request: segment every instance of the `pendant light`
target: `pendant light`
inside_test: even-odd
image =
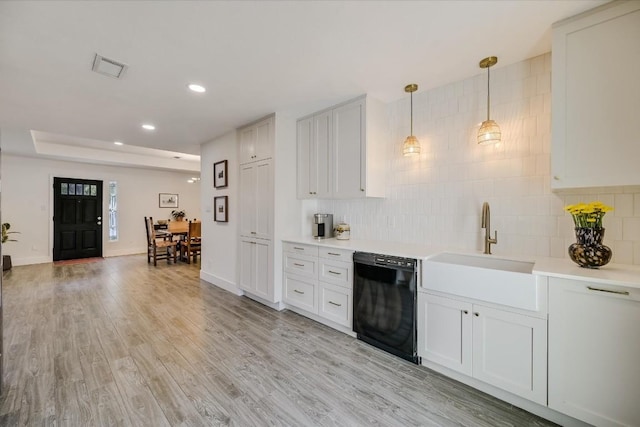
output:
[[[487,68],[487,119],[481,125],[478,132],[477,140],[478,144],[488,144],[501,142],[501,133],[500,128],[496,122],[490,119],[490,68],[498,62],[498,58],[494,56],[490,56],[480,61],[479,65],[482,69]]]
[[[404,87],[405,92],[411,93],[411,132],[404,142],[403,147],[403,156],[420,155],[420,145],[418,140],[413,134],[413,108],[412,95],[418,88],[418,84],[410,84]]]

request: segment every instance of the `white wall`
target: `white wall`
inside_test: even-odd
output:
[[[206,281],[240,295],[241,291],[236,287],[237,281],[238,220],[238,190],[239,186],[237,140],[236,132],[232,131],[201,146],[201,191],[203,218],[202,223],[202,237],[201,278]],[[228,174],[228,184],[226,188],[217,189],[213,188],[213,164],[223,160],[227,160]],[[218,196],[228,196],[228,222],[214,222],[213,217],[213,199]]]
[[[201,218],[199,183],[190,184],[186,182],[190,174],[135,168],[128,168],[23,157],[2,153],[2,220],[11,224],[13,230],[21,232],[16,237],[18,241],[3,244],[3,252],[11,255],[13,264],[20,265],[52,261],[52,228],[53,224],[52,189],[53,177],[62,177],[103,180],[103,218],[108,218],[108,183],[115,180],[118,184],[119,241],[109,242],[107,223],[103,227],[103,256],[114,256],[146,252],[146,242],[143,216],[151,216],[155,219],[170,218],[171,209],[158,207],[158,196],[160,192],[179,194],[179,208],[185,210],[188,218]]]
[[[613,263],[640,264],[640,187],[613,188],[588,191],[583,190],[554,194],[550,189],[551,90],[551,54],[546,54],[529,60],[492,70],[491,77],[492,118],[501,126],[503,143],[498,146],[477,146],[476,138],[479,123],[486,118],[486,72],[440,88],[414,93],[414,133],[421,142],[423,153],[418,157],[402,157],[401,146],[409,131],[410,109],[409,96],[390,104],[388,110],[391,129],[387,160],[388,182],[387,197],[383,199],[351,201],[320,201],[317,210],[334,214],[334,221],[346,220],[351,226],[351,238],[406,242],[465,249],[481,250],[483,231],[480,227],[481,207],[484,201],[490,202],[492,230],[498,230],[498,244],[491,248],[494,254],[567,257],[567,248],[574,240],[572,219],[562,211],[566,204],[599,200],[616,208],[603,219],[606,232],[604,243],[613,249]]]

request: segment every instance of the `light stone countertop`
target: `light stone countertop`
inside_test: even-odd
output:
[[[581,268],[569,259],[526,256],[519,256],[509,257],[501,255],[485,255],[501,258],[531,261],[535,263],[533,273],[538,275],[586,281],[617,286],[626,286],[640,289],[640,266],[610,263],[598,269]],[[425,260],[437,254],[445,252],[486,256],[479,252],[450,248],[380,241],[351,239],[347,240],[339,240],[334,238],[326,239],[318,239],[310,237],[290,237],[282,240],[286,242],[317,245],[333,248],[367,252]]]

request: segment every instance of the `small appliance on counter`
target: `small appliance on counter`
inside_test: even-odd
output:
[[[329,238],[333,236],[333,214],[324,214],[318,213],[314,215],[314,222],[312,227],[313,237],[319,239]]]

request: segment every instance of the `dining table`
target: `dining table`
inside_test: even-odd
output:
[[[180,246],[180,242],[186,239],[188,234],[189,229],[189,225],[188,221],[170,221],[167,225],[167,229],[161,229],[155,230],[156,237],[161,238],[168,240],[177,241],[178,245],[177,244],[176,251]]]

